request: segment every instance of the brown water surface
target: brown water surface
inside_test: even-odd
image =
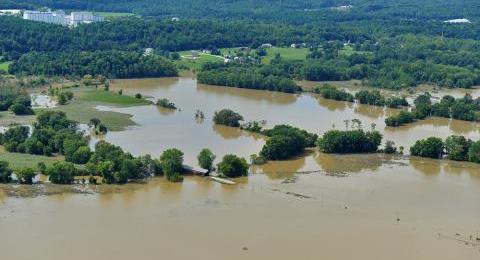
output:
[[[362,155],[326,155],[312,149],[299,158],[252,167],[250,176],[235,180],[238,184],[229,186],[211,182],[204,178],[190,176],[182,183],[170,183],[161,178],[155,178],[147,182],[122,185],[79,186],[37,185],[0,185],[0,259],[46,259],[50,260],[77,259],[219,259],[411,259],[480,259],[480,203],[480,170],[477,164],[372,154]],[[383,122],[386,115],[398,111],[327,100],[309,95],[297,95],[199,85],[191,78],[116,81],[111,87],[133,95],[138,92],[156,99],[166,97],[175,103],[182,111],[171,111],[151,106],[123,108],[98,108],[130,113],[139,125],[120,132],[108,132],[106,139],[137,155],[149,153],[157,157],[165,148],[175,147],[183,149],[186,163],[195,164],[196,155],[202,147],[209,147],[220,157],[229,152],[247,157],[259,151],[265,141],[263,137],[233,128],[213,125],[211,121],[214,111],[228,107],[239,112],[248,120],[267,120],[268,127],[281,123],[288,123],[320,134],[334,127],[345,129],[345,120],[360,119],[366,129],[372,124],[399,145],[409,146],[418,138],[434,135],[444,137],[456,132],[478,140],[478,129],[475,123],[437,119],[430,119],[397,129],[386,128]],[[194,119],[195,109],[201,109],[207,117],[202,123]]]

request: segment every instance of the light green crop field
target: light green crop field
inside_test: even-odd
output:
[[[6,152],[2,146],[0,146],[0,160],[8,162],[10,167],[14,170],[23,169],[21,168],[29,167],[35,169],[39,162],[44,162],[47,166],[51,166],[54,162],[63,160],[63,157],[51,157],[36,155],[27,154],[15,153]]]
[[[1,63],[0,64],[0,70],[2,70],[6,72],[8,72],[9,66],[11,63],[12,62],[3,62]]]
[[[138,99],[134,97],[125,95],[120,95],[116,93],[110,91],[106,91],[97,89],[85,89],[81,91],[79,100],[82,101],[104,103],[121,106],[128,106],[147,105],[152,103],[148,101],[143,99]]]
[[[339,53],[340,55],[351,56],[353,54],[367,54],[371,52],[359,51],[355,51],[352,46],[349,45],[345,45],[340,51],[339,49]]]
[[[197,71],[201,68],[202,64],[208,63],[211,62],[222,62],[224,61],[223,57],[218,56],[209,54],[202,53],[198,53],[198,57],[194,58],[193,59],[192,52],[193,51],[183,51],[178,53],[181,57],[182,58],[174,63],[181,66],[185,66],[191,69],[192,70]]]
[[[281,47],[274,47],[266,49],[268,54],[266,56],[262,58],[262,63],[267,64],[269,64],[278,52],[284,60],[305,60],[308,53],[309,53],[309,49],[307,48],[301,48]]]

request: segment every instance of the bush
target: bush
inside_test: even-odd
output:
[[[304,152],[305,148],[306,141],[304,136],[297,131],[292,131],[288,134],[282,135],[280,134],[274,135],[267,140],[260,153],[261,156],[268,160],[278,160],[287,159],[294,156],[298,155]]]
[[[32,184],[34,179],[36,175],[33,169],[29,168],[24,168],[15,173],[17,177],[17,178],[20,183],[27,184]]]
[[[160,163],[162,167],[162,171],[169,180],[174,177],[173,176],[173,175],[184,172],[183,171],[183,152],[177,149],[173,148],[171,149],[165,150],[160,157]]]
[[[11,106],[10,109],[15,115],[33,115],[34,113],[34,112],[31,107],[26,106],[22,104],[16,103]]]
[[[363,153],[376,152],[382,140],[382,135],[377,131],[365,132],[362,130],[355,130],[345,131],[335,130],[331,130],[327,132],[319,139],[318,144],[320,150],[326,153]]]
[[[90,148],[87,146],[81,146],[75,151],[70,159],[71,159],[71,162],[79,164],[83,164],[87,163],[90,158],[91,154]]]
[[[353,102],[355,97],[351,94],[343,90],[340,90],[335,87],[328,84],[324,84],[324,85],[320,87],[316,87],[313,91],[314,91],[314,93],[320,94],[323,98],[327,99],[331,99],[339,101],[344,101]]]
[[[448,137],[447,137],[445,141],[445,150],[448,159],[453,160],[460,161],[464,161],[468,160],[468,154],[469,148],[472,143],[472,141],[471,140],[467,140],[464,136],[457,136],[453,135]]]
[[[267,161],[264,157],[260,155],[260,156],[256,154],[252,154],[250,157],[250,161],[252,165],[262,165],[266,163]]]
[[[182,182],[184,180],[183,176],[179,173],[175,173],[171,174],[167,174],[166,177],[167,175],[167,180],[171,182]]]
[[[385,124],[388,126],[395,127],[410,123],[414,121],[415,119],[414,114],[408,111],[402,110],[397,115],[391,116],[385,119]]]
[[[381,95],[379,91],[376,90],[372,91],[362,90],[358,92],[357,92],[355,96],[355,97],[361,104],[365,104],[377,106],[384,106],[385,104],[385,98]]]
[[[53,183],[58,184],[70,184],[73,182],[76,170],[73,163],[68,162],[58,161],[53,164],[53,166],[47,169],[47,175],[49,176],[49,180]]]
[[[239,127],[240,125],[240,121],[243,121],[243,117],[239,114],[229,109],[222,109],[222,110],[215,112],[214,117],[213,119],[214,123],[233,127]]]
[[[261,133],[267,136],[271,137],[275,135],[288,135],[292,133],[292,132],[296,132],[302,135],[305,139],[305,147],[315,147],[316,143],[318,139],[318,135],[316,134],[309,133],[305,130],[301,129],[288,125],[277,125],[270,129],[265,130]]]
[[[444,146],[442,139],[435,137],[429,137],[429,138],[416,141],[416,142],[411,148],[410,146],[410,151],[411,155],[416,156],[432,158],[438,159],[439,157],[440,159],[443,154]]]
[[[468,153],[468,161],[478,163],[480,163],[480,141],[479,141],[472,143],[469,148]]]
[[[416,98],[415,98],[414,102],[415,106],[426,105],[431,105],[431,95],[427,92],[425,93],[420,95]]]
[[[0,161],[0,183],[7,183],[11,182],[11,175],[13,171],[10,169],[9,164],[9,163],[4,161]]]
[[[235,155],[230,154],[224,156],[221,162],[217,165],[219,173],[223,175],[224,176],[232,178],[243,176],[247,176],[248,174],[248,170],[249,166],[244,158],[240,158]]]
[[[164,108],[173,109],[177,109],[177,108],[174,103],[170,102],[168,99],[164,98],[163,99],[159,99],[156,104],[156,105]]]
[[[135,96],[136,99],[141,99],[142,97],[142,95],[140,93],[136,93]]]
[[[397,152],[397,148],[395,147],[395,143],[393,141],[389,140],[387,140],[385,146],[384,153],[389,154],[393,154]]]
[[[199,153],[197,157],[199,166],[210,171],[212,170],[213,166],[213,161],[215,160],[216,156],[208,149],[202,149],[200,153]]]
[[[386,105],[390,108],[397,108],[401,106],[408,107],[406,106],[410,106],[405,98],[406,97],[391,97],[386,100]]]

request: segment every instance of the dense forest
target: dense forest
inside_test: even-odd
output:
[[[173,2],[164,0],[103,0],[75,1],[29,0],[14,1],[8,0],[0,2],[0,8],[27,8],[32,9],[46,6],[54,9],[129,12],[140,14],[142,18],[128,17],[71,28],[21,20],[14,17],[0,16],[0,55],[2,59],[11,60],[32,60],[30,55],[33,51],[41,53],[40,63],[30,63],[38,69],[29,72],[26,67],[14,69],[15,73],[39,73],[51,75],[52,68],[40,69],[47,57],[56,62],[55,56],[68,56],[60,53],[109,51],[113,50],[140,53],[146,48],[154,48],[158,53],[197,49],[247,46],[255,49],[264,43],[270,43],[275,46],[289,46],[295,43],[304,43],[310,50],[306,59],[293,61],[278,57],[269,64],[262,64],[263,68],[242,68],[242,70],[263,71],[261,75],[279,78],[315,80],[362,80],[365,85],[394,89],[414,87],[420,84],[431,84],[446,87],[469,87],[480,85],[480,31],[477,24],[480,11],[480,3],[474,0],[454,1],[427,0],[419,2],[412,0],[339,1],[335,0],[288,0],[232,1],[182,0]],[[232,73],[233,69],[220,68],[204,73],[210,81]],[[468,18],[472,23],[445,23],[446,19]],[[263,82],[252,88],[265,89]],[[122,74],[115,71],[106,71],[111,75]],[[181,21],[172,21],[171,17],[179,17]]]
[[[344,22],[349,21],[376,20],[383,21],[415,19],[421,21],[436,19],[451,19],[461,17],[473,18],[478,17],[480,4],[474,0],[450,1],[428,0],[419,1],[413,0],[373,0],[369,1],[359,0],[238,0],[222,0],[218,1],[200,0],[180,0],[174,1],[162,0],[35,0],[5,0],[0,4],[1,8],[21,8],[27,6],[33,6],[40,7],[47,6],[52,8],[72,10],[108,11],[119,12],[131,12],[150,17],[166,17],[177,16],[195,18],[244,19],[266,21],[279,21],[292,24],[317,23],[324,21]]]
[[[155,55],[145,56],[141,54],[132,52],[112,51],[98,51],[96,52],[50,52],[46,53],[32,52],[24,55],[17,61],[13,62],[10,66],[10,72],[16,74],[41,75],[55,76],[60,75],[69,76],[100,75],[104,75],[113,78],[138,77],[152,77],[177,76],[177,71],[174,65],[169,61],[164,58]]]

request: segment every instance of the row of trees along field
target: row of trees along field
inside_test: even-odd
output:
[[[140,53],[119,51],[96,51],[94,52],[51,52],[45,53],[35,52],[31,52],[21,56],[19,60],[13,62],[10,66],[9,71],[14,74],[40,75],[55,76],[61,75],[66,76],[103,75],[113,78],[142,77],[153,77],[178,76],[177,68],[168,60],[162,57],[155,55],[144,56]]]

